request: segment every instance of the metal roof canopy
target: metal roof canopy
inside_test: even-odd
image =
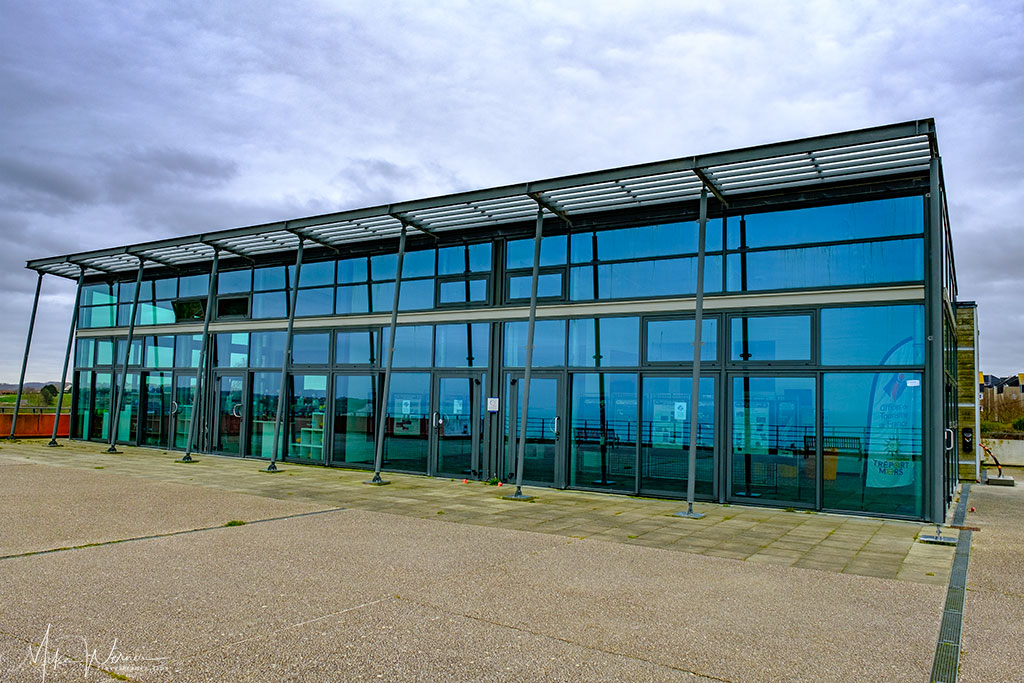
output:
[[[77,278],[81,266],[88,276],[99,275],[118,276],[138,270],[140,259],[163,267],[182,268],[212,260],[215,250],[252,260],[263,255],[296,249],[300,239],[338,251],[346,245],[398,237],[403,225],[434,236],[441,232],[472,230],[533,219],[539,206],[567,218],[583,214],[621,209],[633,209],[698,199],[703,185],[722,202],[746,195],[803,190],[821,185],[928,171],[930,158],[939,156],[933,118],[698,156],[682,158],[342,212],[28,261],[27,268],[67,278]]]

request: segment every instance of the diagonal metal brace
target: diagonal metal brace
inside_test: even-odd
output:
[[[537,203],[541,207],[547,210],[565,222],[567,226],[572,227],[572,223],[570,219],[563,209],[559,207],[546,197],[540,192],[527,192],[527,195]]]
[[[711,176],[709,172],[702,168],[698,167],[694,167],[693,172],[711,192],[723,205],[728,206],[728,202],[723,193]]]
[[[405,227],[415,229],[437,240],[439,237],[436,233],[425,227],[418,222],[413,218],[402,213],[389,212],[389,215],[400,222]]]
[[[319,238],[310,235],[306,229],[298,228],[292,228],[286,226],[285,230],[294,234],[300,238],[304,239],[326,248],[330,249],[337,254],[341,253],[338,247]]]

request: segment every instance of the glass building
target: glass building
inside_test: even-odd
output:
[[[507,482],[670,498],[686,497],[692,450],[696,499],[941,521],[957,484],[956,278],[934,122],[929,119],[806,139],[32,261],[30,269],[79,281],[73,357],[72,438],[262,459]]]

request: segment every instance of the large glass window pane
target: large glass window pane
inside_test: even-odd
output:
[[[426,280],[418,280],[402,281],[401,286],[399,308],[401,310],[417,310],[432,309],[434,306],[434,279],[428,279]]]
[[[270,332],[255,332],[251,333],[250,366],[262,368],[281,367],[284,362],[287,332],[282,331],[274,331]]]
[[[252,296],[252,312],[251,317],[254,319],[260,319],[283,318],[287,317],[287,305],[289,293],[286,291],[271,291],[273,292],[257,293]]]
[[[377,333],[373,330],[363,330],[359,331],[345,331],[337,333],[335,363],[339,365],[362,365],[375,363],[377,355]]]
[[[426,473],[429,444],[430,386],[430,373],[417,373],[399,372],[392,374],[390,382],[385,433],[384,465],[386,469],[421,473]]]
[[[251,433],[249,454],[256,457],[270,458],[273,452],[274,434],[281,377],[279,372],[253,372],[252,376],[251,421]],[[278,455],[283,455],[284,429],[280,429]]]
[[[139,438],[141,444],[155,446],[166,447],[168,443],[169,417],[171,410],[171,372],[151,372],[146,376],[145,385],[145,403],[142,433]]]
[[[297,375],[292,377],[290,382],[291,394],[289,402],[289,431],[290,437],[288,453],[289,458],[324,463],[324,433],[327,385],[327,375]]]
[[[367,261],[367,257],[361,257],[350,259],[345,259],[337,261],[337,282],[340,284],[349,283],[364,282],[368,280]]]
[[[648,363],[692,363],[694,355],[694,336],[695,320],[652,320],[647,322],[647,342],[646,359]],[[701,333],[701,362],[715,362],[717,358],[717,318],[702,318]]]
[[[138,314],[138,325],[144,325],[172,324],[177,321],[172,302],[168,301],[159,301],[152,303],[148,303],[140,302]]]
[[[218,294],[233,293],[248,293],[252,287],[252,277],[253,273],[252,269],[243,269],[245,270],[227,271],[218,272],[217,290]]]
[[[118,301],[121,303],[132,303],[135,299],[135,281],[130,282],[123,282],[119,283]],[[139,289],[138,300],[142,301],[147,300],[153,300],[153,282],[148,280],[144,280],[139,283]]]
[[[815,428],[816,424],[815,378],[735,377],[732,385],[731,481],[730,496],[746,498],[762,497],[769,500],[809,506],[815,504],[816,472]]]
[[[83,328],[111,327],[115,325],[116,306],[112,305],[101,305],[103,306],[86,307],[80,308],[80,318],[79,325]]]
[[[570,269],[570,299],[579,300],[656,297],[661,296],[677,296],[694,294],[696,290],[697,259],[693,257],[607,264],[596,266],[577,267]],[[705,260],[704,292],[721,292],[721,256],[708,256]]]
[[[215,363],[216,367],[247,367],[249,350],[249,333],[223,333],[216,335],[216,343],[215,348],[216,352]]]
[[[731,360],[743,361],[811,360],[811,333],[810,316],[804,315],[795,316],[774,316],[733,318],[731,325]]]
[[[435,252],[432,248],[428,250],[414,251],[406,252],[403,259],[402,278],[431,277],[435,274]]]
[[[82,288],[81,304],[87,306],[91,305],[110,304],[115,303],[116,299],[111,284],[107,283],[95,283],[93,284],[84,284]]]
[[[750,252],[744,257],[739,254],[730,254],[728,258],[728,291],[745,291],[858,285],[922,281],[924,264],[923,243],[921,239],[898,240],[757,252]],[[744,270],[746,279],[744,290]]]
[[[570,486],[633,492],[636,481],[637,403],[637,377],[633,374],[589,373],[574,373],[572,377],[572,396],[569,480]]]
[[[746,247],[756,247],[873,238],[922,233],[924,225],[924,200],[917,196],[766,213],[747,215],[745,229]],[[739,220],[729,220],[729,248],[737,248],[742,244]]]
[[[143,340],[138,337],[133,337],[131,347],[131,352],[129,356],[129,365],[141,365],[142,361],[143,345]],[[116,362],[118,366],[124,365],[125,357],[125,350],[127,346],[127,338],[116,339],[117,358]]]
[[[487,243],[479,243],[462,246],[445,247],[438,249],[438,275],[453,274],[459,274],[469,272],[485,272],[491,269],[491,245]]]
[[[158,279],[154,281],[154,295],[156,299],[171,299],[177,297],[178,285],[178,281],[176,277]]]
[[[369,311],[368,304],[368,292],[367,285],[353,285],[349,286],[338,286],[337,291],[336,314],[364,313]]]
[[[535,242],[533,238],[512,240],[507,243],[506,250],[506,265],[507,269],[524,268],[532,268],[534,257],[534,248]],[[567,240],[565,235],[543,237],[541,243],[540,262],[541,266],[562,265],[567,262]]]
[[[175,301],[172,305],[176,322],[197,321],[204,321],[207,299],[198,299],[188,301]]]
[[[435,366],[440,367],[486,367],[488,362],[487,353],[489,338],[489,325],[485,323],[462,323],[464,324],[436,325],[436,345]]]
[[[532,362],[533,367],[545,367],[562,366],[565,362],[565,320],[537,320],[535,324],[534,347]],[[525,367],[525,352],[527,341],[528,321],[505,322],[505,365],[509,367]]]
[[[172,448],[185,449],[188,445],[190,425],[195,397],[196,377],[190,374],[177,374],[175,378],[173,404],[173,431]]]
[[[172,367],[174,363],[174,336],[147,336],[145,342],[145,366],[151,368],[155,368]]]
[[[641,491],[678,496],[686,496],[688,476],[690,432],[692,417],[692,377],[656,377],[648,376],[643,378],[643,393],[641,443]],[[715,405],[714,401],[715,379],[711,377],[701,377],[699,387],[695,490],[696,495],[706,497],[713,496],[715,429]]]
[[[372,312],[391,312],[393,304],[394,292],[394,287],[395,283],[392,281],[373,284],[370,288],[371,294],[371,308]]]
[[[138,372],[128,372],[124,388],[124,396],[118,400],[120,411],[116,422],[117,426],[116,441],[124,443],[135,443],[138,437],[138,428],[140,401],[140,377]],[[115,373],[115,381],[120,381],[121,373]]]
[[[89,425],[89,439],[107,440],[109,436],[109,418],[111,410],[111,399],[112,391],[111,387],[112,375],[108,372],[96,372],[95,377],[93,413],[92,420]]]
[[[827,365],[919,365],[924,363],[924,308],[920,305],[898,305],[894,306],[882,306],[823,309],[820,314],[821,326],[821,361]]]
[[[254,280],[253,289],[256,291],[263,291],[284,289],[288,288],[289,283],[287,279],[285,266],[270,266],[254,269]]]
[[[400,326],[396,328],[396,340],[392,367],[430,367],[432,363],[432,344],[433,326]],[[382,337],[384,352],[382,363],[386,363],[387,353],[390,336],[390,328],[383,328]]]
[[[329,363],[330,337],[329,333],[294,333],[292,343],[292,360],[294,364],[325,365]]]
[[[96,357],[95,359],[96,365],[110,365],[113,361],[113,341],[108,339],[101,339],[96,341]]]
[[[323,287],[310,289],[298,289],[295,315],[299,317],[308,316],[330,316],[334,310],[334,287]]]
[[[300,287],[333,286],[335,283],[335,277],[336,261],[324,261],[324,262],[302,263],[299,285]],[[288,266],[289,278],[289,285],[295,281],[293,277],[295,266]]]
[[[92,371],[83,371],[77,373],[75,406],[73,412],[72,430],[71,434],[72,438],[88,438],[88,431],[92,416]]]
[[[569,321],[569,365],[594,367],[607,366],[634,366],[639,364],[639,319],[634,317],[626,318],[578,319]]]
[[[370,273],[371,279],[375,281],[384,280],[394,280],[397,272],[397,253],[381,254],[375,255],[370,258]]]
[[[75,367],[92,367],[94,363],[95,352],[95,340],[86,338],[76,340]]]
[[[180,278],[178,296],[182,298],[193,297],[205,297],[208,295],[209,283],[209,277],[206,273],[201,275],[184,276]]]
[[[880,373],[826,373],[823,379],[823,507],[831,509],[872,512],[917,517],[921,515],[922,481],[921,477],[922,437],[921,373]]]
[[[440,304],[463,303],[479,303],[486,302],[487,296],[487,279],[470,279],[442,281],[439,286],[439,300]]]
[[[202,342],[202,335],[177,335],[176,342],[174,366],[180,368],[193,368],[198,367],[200,358]]]
[[[523,466],[523,481],[549,486],[554,484],[560,430],[564,433],[564,427],[559,427],[560,380],[554,377],[531,376]],[[506,378],[506,405],[513,409],[506,411],[504,435],[507,470],[514,479],[517,468],[517,447],[522,425],[524,384],[522,376],[517,378],[509,374]]]
[[[374,466],[376,419],[375,407],[377,402],[376,389],[376,375],[336,375],[335,386],[332,461],[336,463],[369,467]]]
[[[557,297],[562,297],[562,273],[541,273],[538,277],[538,298]],[[531,298],[532,275],[509,277],[509,286],[508,299],[527,299]]]

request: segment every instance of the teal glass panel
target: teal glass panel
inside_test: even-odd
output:
[[[815,440],[816,418],[815,379],[808,377],[734,377],[732,386],[731,467],[730,496],[745,499],[755,498],[810,507],[815,504],[817,475]]]
[[[239,293],[247,293],[252,289],[253,273],[252,269],[243,269],[245,270],[225,271],[218,272],[217,290],[218,294]]]
[[[692,400],[692,377],[662,377],[648,376],[643,379],[641,446],[641,491],[665,495],[684,497],[687,492],[690,434],[693,419]],[[713,496],[715,436],[715,378],[701,377],[699,387],[699,399],[697,415],[697,444],[695,464],[695,494],[702,497]]]
[[[113,361],[113,341],[108,339],[101,339],[96,341],[96,354],[95,359],[96,365],[110,365]]]
[[[111,385],[112,377],[110,372],[97,372],[95,375],[93,412],[91,421],[89,425],[89,439],[105,440],[109,439],[109,430],[112,390]]]
[[[922,512],[922,375],[918,373],[880,372],[876,373],[826,373],[823,378],[823,445],[823,508],[920,517]]]
[[[93,373],[89,371],[82,371],[77,373],[75,406],[73,412],[72,430],[71,438],[88,438],[88,432],[92,417],[92,395],[93,391],[92,382]]]
[[[168,368],[174,366],[174,346],[175,338],[172,336],[147,336],[145,339],[145,366],[149,368]]]
[[[624,318],[580,319],[569,320],[569,365],[586,367],[635,366],[639,364],[639,319],[634,317]]]
[[[178,295],[180,298],[205,297],[208,295],[209,285],[209,275],[205,274],[198,274],[200,275],[184,276],[179,279],[179,290]]]
[[[121,303],[132,303],[135,299],[135,291],[136,284],[134,280],[130,282],[123,282],[119,283],[118,292],[118,301]],[[142,301],[154,299],[153,292],[153,281],[142,280],[139,284],[139,289],[138,300]]]
[[[216,367],[229,367],[242,368],[247,367],[249,355],[249,333],[223,333],[216,335],[216,349],[215,363]]]
[[[367,257],[360,257],[351,259],[345,259],[337,261],[337,280],[338,284],[366,282],[368,278]]]
[[[811,331],[810,316],[803,315],[793,316],[770,316],[733,318],[731,324],[731,359],[735,361],[756,361],[811,360]]]
[[[274,331],[270,332],[253,332],[251,335],[249,361],[250,367],[265,368],[281,368],[284,362],[287,333],[283,331]]]
[[[438,249],[437,257],[438,261],[437,267],[439,275],[485,272],[491,270],[491,245],[487,243],[479,243],[462,246],[444,247]]]
[[[287,271],[285,266],[271,266],[267,267],[257,268],[253,270],[253,291],[283,290],[289,288],[289,283],[287,277]]]
[[[369,311],[368,292],[367,284],[359,284],[361,285],[341,286],[337,287],[336,313],[340,315],[352,313],[364,313]]]
[[[506,246],[506,265],[507,269],[526,268],[533,268],[535,242],[533,238],[510,240]],[[564,265],[567,261],[567,239],[565,235],[543,237],[541,242],[540,261],[540,266]]]
[[[396,340],[394,354],[392,363],[393,367],[430,367],[432,363],[432,346],[433,326],[427,325],[425,326],[400,326],[396,328]],[[386,363],[388,346],[390,337],[390,329],[386,327],[382,329],[382,339],[384,354],[382,364]]]
[[[430,438],[429,424],[431,373],[398,372],[391,375],[385,425],[384,456],[384,469],[420,473],[426,473]]]
[[[322,287],[309,289],[298,289],[295,314],[296,317],[325,316],[331,315],[334,310],[334,287]]]
[[[283,291],[270,291],[272,292],[255,293],[252,297],[252,308],[251,317],[254,319],[286,318],[289,292]]]
[[[319,463],[324,463],[324,445],[327,392],[327,375],[296,375],[290,378],[289,417],[289,438],[288,458]]]
[[[191,374],[178,374],[175,379],[172,409],[173,421],[173,437],[171,447],[178,449],[185,449],[188,443],[190,423],[194,404],[196,380],[195,376]]]
[[[636,447],[638,436],[637,413],[637,378],[635,374],[591,373],[574,373],[572,379],[571,422],[569,468],[569,486],[628,492],[632,492],[636,484]]]
[[[538,298],[562,297],[562,273],[541,273],[538,277]],[[512,300],[531,299],[532,275],[509,277],[509,287],[508,298]]]
[[[821,328],[821,358],[824,365],[922,365],[924,361],[924,307],[920,305],[897,305],[893,306],[881,306],[823,309],[820,314]]]
[[[692,295],[696,292],[697,258],[683,258],[617,263],[594,266],[575,267],[570,269],[569,295],[571,300],[581,300],[631,298]],[[705,258],[704,291],[712,293],[721,291],[721,268],[722,260],[720,256],[709,256]]]
[[[94,365],[95,353],[95,339],[84,338],[76,340],[75,363],[75,367],[91,367]]]
[[[274,436],[281,377],[279,372],[253,372],[252,376],[251,419],[250,456],[269,459],[273,452]],[[279,435],[278,457],[283,456],[284,434],[285,430],[281,429]]]
[[[436,325],[436,332],[435,367],[486,367],[488,360],[489,332],[489,325],[485,323],[461,323],[463,324]]]
[[[694,342],[695,320],[651,320],[647,322],[647,337],[646,362],[651,363],[692,363],[694,358]],[[701,362],[714,362],[718,360],[717,347],[717,318],[702,318],[701,333]]]
[[[747,253],[745,259],[739,254],[729,254],[728,259],[728,291],[749,291],[802,288],[850,286],[888,283],[919,282],[923,280],[924,258],[922,239],[907,239],[852,244],[754,252]],[[746,288],[743,287],[744,269],[746,273]]]
[[[130,356],[127,364],[136,366],[142,364],[143,348],[143,340],[138,337],[133,337]],[[116,365],[123,366],[125,359],[125,350],[127,346],[127,338],[116,339],[116,348],[117,352]]]
[[[80,316],[79,325],[82,329],[105,327],[113,327],[115,324],[116,306],[112,305],[100,305],[102,306],[84,307],[80,308]]]
[[[327,365],[329,361],[330,343],[330,334],[326,333],[294,333],[292,343],[292,362],[296,364],[317,365]]]
[[[373,375],[335,375],[332,463],[372,468],[374,464],[375,448],[377,389],[377,377]]]
[[[339,365],[358,365],[375,364],[377,356],[377,332],[373,330],[363,330],[359,331],[347,331],[336,333],[336,346],[335,363]]]
[[[175,349],[174,366],[178,368],[195,368],[199,366],[202,343],[202,335],[177,335]]]
[[[135,443],[138,437],[138,427],[140,403],[140,378],[138,372],[129,372],[124,386],[124,397],[118,400],[121,408],[117,421],[116,441],[124,443]],[[120,381],[120,373],[115,373],[115,381]]]
[[[534,350],[531,364],[535,367],[556,367],[565,365],[565,320],[538,320],[535,323]],[[525,352],[527,341],[528,321],[505,322],[505,338],[504,343],[505,367],[525,367]]]
[[[921,234],[924,228],[924,199],[917,196],[757,214],[746,215],[745,235],[747,247],[760,247]],[[741,247],[740,221],[733,219],[728,222],[729,249]]]
[[[171,301],[159,301],[155,302],[140,302],[137,317],[137,323],[140,325],[149,325],[172,324],[176,322],[176,318]]]
[[[81,298],[81,305],[86,306],[108,304],[116,303],[116,298],[111,283],[95,283],[93,284],[83,284]]]

